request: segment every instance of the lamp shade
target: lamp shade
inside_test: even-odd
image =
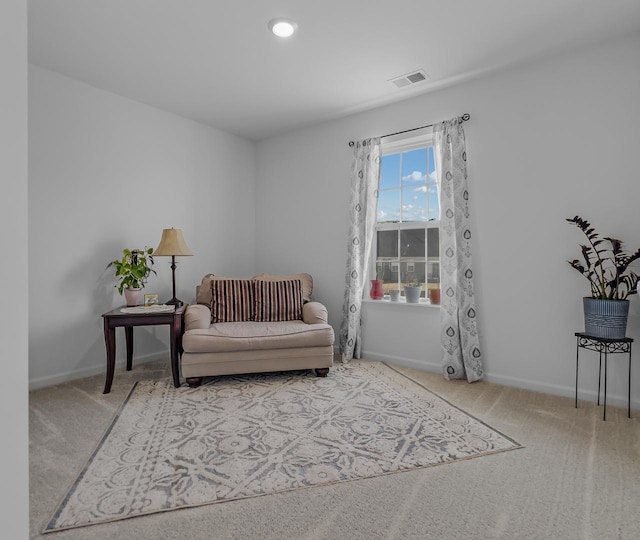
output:
[[[172,228],[170,229],[164,229],[162,235],[160,242],[153,254],[155,256],[192,256],[193,254],[187,245],[183,237],[182,230]]]

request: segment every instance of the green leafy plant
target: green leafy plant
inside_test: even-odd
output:
[[[565,218],[569,222],[575,224],[586,236],[588,243],[580,245],[583,261],[576,259],[567,261],[571,267],[578,271],[589,281],[591,289],[591,297],[599,299],[611,299],[624,300],[630,295],[636,293],[638,282],[640,277],[629,269],[629,265],[634,261],[640,258],[640,248],[630,255],[623,251],[623,242],[617,239],[609,237],[601,237],[587,220],[575,215],[575,218]]]
[[[117,287],[120,294],[122,295],[125,288],[138,289],[144,287],[151,273],[157,274],[151,267],[154,263],[152,248],[145,248],[144,250],[134,249],[135,250],[124,249],[122,259],[110,262],[107,267],[115,267],[115,272],[118,282],[115,286]]]
[[[412,287],[422,287],[422,282],[418,280],[418,279],[415,273],[407,273],[405,276],[405,285]]]

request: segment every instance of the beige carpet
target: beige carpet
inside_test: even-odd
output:
[[[197,389],[174,388],[170,379],[137,382],[101,442],[45,528],[45,532],[90,525],[155,513],[367,478],[437,465],[520,448],[517,443],[443,400],[419,384],[383,364],[363,362],[337,365],[326,378],[318,378],[310,371],[216,377]]]
[[[131,388],[133,382],[171,377],[168,357],[144,364],[135,364],[132,373],[117,369],[111,394],[103,395],[104,376],[92,377],[30,393],[30,526],[32,539],[231,539],[403,539],[407,538],[448,539],[490,538],[513,539],[640,539],[640,411],[632,411],[633,419],[626,419],[626,409],[608,408],[606,423],[601,420],[602,410],[594,403],[580,402],[580,409],[573,408],[573,400],[481,382],[445,381],[439,374],[407,369],[400,370],[452,403],[524,445],[523,449],[432,467],[371,478],[151,515],[41,535],[54,509],[86,463]]]

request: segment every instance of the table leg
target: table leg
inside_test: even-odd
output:
[[[124,326],[125,333],[126,345],[126,353],[127,357],[126,368],[127,372],[132,370],[133,346],[133,326]]]
[[[605,350],[604,356],[605,360],[604,367],[604,403],[603,416],[603,420],[606,420],[606,413],[607,391],[607,375],[608,355],[606,351]]]
[[[630,403],[631,381],[631,344],[629,344],[629,349],[628,370],[628,418],[631,418],[630,413]]]
[[[576,367],[575,388],[575,408],[579,407],[578,406],[578,376],[579,354],[579,338],[577,338],[576,341]]]
[[[182,325],[182,321],[181,316],[174,316],[173,322],[170,328],[170,339],[171,363],[174,385],[177,389],[180,385],[179,358],[179,354]]]
[[[103,322],[107,357],[107,370],[104,391],[103,389],[103,394],[109,393],[111,388],[114,375],[116,350],[115,328],[110,326],[107,318],[104,318],[104,324]]]
[[[599,374],[598,385],[597,402],[598,407],[600,404],[601,384],[602,364],[602,351],[600,351],[599,354]],[[606,379],[606,374],[605,376],[605,381]]]

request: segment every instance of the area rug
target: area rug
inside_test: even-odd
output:
[[[518,443],[454,406],[385,364],[374,362],[354,362],[333,367],[327,378],[318,378],[310,371],[217,377],[196,389],[174,387],[169,379],[136,383],[88,462],[43,530],[49,532],[134,517],[158,512],[222,502],[412,470],[519,448]]]

